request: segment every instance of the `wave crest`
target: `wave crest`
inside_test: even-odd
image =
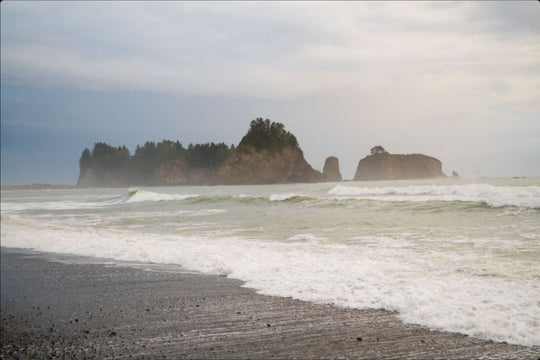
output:
[[[168,201],[183,200],[200,196],[197,194],[170,194],[158,193],[147,191],[140,190],[131,196],[125,201],[128,203],[133,203],[151,201]]]
[[[443,185],[414,186],[392,187],[362,187],[344,186],[339,184],[328,191],[328,195],[335,195],[339,199],[365,199],[387,201],[454,201],[477,202],[484,203],[491,207],[501,207],[512,206],[524,208],[540,209],[540,186],[495,186],[487,184]]]

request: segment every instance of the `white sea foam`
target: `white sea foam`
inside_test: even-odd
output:
[[[365,199],[387,201],[430,201],[434,200],[443,201],[459,201],[482,202],[494,207],[514,206],[528,208],[540,208],[540,186],[495,186],[488,184],[441,185],[414,186],[392,187],[362,187],[344,186],[339,184],[328,191],[328,195],[334,195],[339,199]]]
[[[269,196],[269,201],[283,201],[291,199],[300,195],[293,193],[288,193],[284,194],[273,194]]]
[[[159,193],[141,190],[139,190],[134,194],[127,199],[126,203],[133,203],[151,201],[166,201],[185,200],[191,198],[199,197],[201,195],[195,194],[171,194]]]
[[[71,198],[36,198],[35,201],[17,202],[1,202],[1,208],[2,212],[14,212],[30,210],[62,210],[93,209],[102,208],[124,204],[145,202],[168,201],[175,201],[198,197],[198,194],[173,194],[159,193],[140,190],[131,196],[126,194],[119,195],[93,196],[88,196],[80,197],[75,199]]]
[[[190,270],[225,275],[243,280],[261,293],[358,308],[380,308],[397,311],[405,321],[444,330],[459,332],[494,340],[527,345],[540,344],[540,243],[540,221],[537,210],[531,209],[538,200],[539,186],[540,179],[487,179],[492,185],[454,183],[448,179],[440,179],[427,186],[425,181],[398,182],[399,186],[371,187],[372,183],[339,184],[328,191],[328,184],[274,185],[246,187],[179,187],[144,189],[131,196],[122,189],[80,189],[69,191],[2,193],[2,246],[26,248],[42,251],[110,258],[118,261],[178,264]],[[452,206],[440,201],[457,201]],[[486,210],[484,204],[489,204],[494,208]]]
[[[191,212],[190,215],[191,216],[195,217],[202,216],[209,216],[223,213],[227,211],[228,210],[222,209],[202,209],[200,210]]]
[[[310,233],[303,233],[301,234],[297,234],[288,238],[289,241],[297,242],[301,242],[305,241],[306,242],[316,243],[327,240],[323,237],[316,236]]]
[[[34,202],[1,202],[1,208],[2,212],[14,212],[30,210],[66,210],[89,209],[101,208],[119,204],[125,202],[128,197],[120,195],[108,195],[104,196],[85,197],[78,199],[51,199],[38,201],[38,199]]]
[[[470,254],[457,251],[441,253],[431,250],[424,255],[410,242],[403,238],[371,236],[355,236],[347,245],[328,242],[322,236],[311,233],[301,233],[290,237],[288,241],[272,242],[237,237],[187,236],[84,226],[53,224],[45,221],[7,215],[2,217],[1,237],[3,246],[34,249],[41,251],[109,258],[124,261],[135,261],[182,265],[188,269],[213,274],[223,274],[246,281],[246,285],[264,294],[295,297],[303,300],[359,308],[381,308],[399,312],[402,319],[408,322],[515,344],[540,345],[540,286],[538,282],[538,267],[523,267],[516,261],[506,267],[485,257],[471,263]],[[487,240],[473,239],[487,248],[500,245]],[[490,276],[470,276],[473,271]],[[452,239],[442,239],[442,245]],[[504,269],[503,276],[496,275]]]

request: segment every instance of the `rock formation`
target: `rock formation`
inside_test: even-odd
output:
[[[190,167],[180,160],[175,161],[158,165],[155,169],[150,183],[154,186],[181,185],[209,185],[213,180],[217,172],[218,168],[214,167]]]
[[[188,172],[188,168],[184,162],[180,160],[176,160],[178,161],[164,163],[157,165],[152,176],[151,183],[158,186],[165,185],[185,185],[189,183]]]
[[[142,146],[138,146],[133,156],[125,146],[117,147],[111,146],[105,143],[95,143],[92,151],[85,148],[79,161],[80,173],[77,185],[81,187],[120,186],[136,186],[141,185],[152,186],[175,185],[208,185],[214,178],[220,165],[233,150],[223,143],[190,144],[186,150],[179,141],[164,140],[157,143],[147,142]]]
[[[275,152],[263,149],[258,149],[252,146],[239,145],[220,167],[212,184],[224,184],[228,185],[237,184],[260,184],[283,183],[306,182],[314,182],[321,181],[322,174],[313,169],[304,158],[300,149],[295,146],[286,146],[281,151]]]
[[[164,140],[157,143],[148,140],[143,146],[137,146],[133,156],[125,146],[114,147],[102,142],[95,143],[93,150],[84,149],[79,160],[80,172],[77,186],[86,187],[134,186],[242,184],[306,183],[342,180],[337,157],[331,156],[326,159],[322,173],[312,168],[307,162],[295,136],[284,128],[283,124],[260,118],[250,122],[250,128],[237,147],[230,147],[223,143],[191,144],[185,149],[179,141]],[[376,146],[371,149],[371,155],[359,161],[354,180],[405,179],[443,177],[441,162],[435,158],[420,154],[404,155],[391,155],[381,146]]]
[[[323,174],[313,169],[304,158],[302,151],[295,136],[291,133],[286,131],[283,124],[269,121],[269,119],[257,118],[250,123],[250,128],[236,149],[222,163],[213,182],[215,184],[263,184],[325,181]]]
[[[342,176],[339,169],[339,162],[338,158],[334,156],[331,156],[326,159],[323,170],[323,174],[328,180],[329,181],[340,181],[342,180]]]
[[[444,177],[445,175],[442,171],[442,164],[438,159],[421,154],[375,154],[366,157],[359,161],[354,179],[355,181],[364,180],[382,180],[405,179]]]

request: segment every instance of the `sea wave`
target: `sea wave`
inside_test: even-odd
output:
[[[151,201],[171,201],[184,200],[201,196],[198,194],[174,194],[158,193],[149,191],[139,190],[134,194],[129,197],[126,201],[128,203],[133,203]]]
[[[302,234],[297,234],[290,237],[286,240],[293,242],[310,242],[314,244],[321,242],[328,240],[327,239],[323,237],[316,236],[310,233],[300,233]]]
[[[58,211],[69,210],[102,208],[123,203],[127,200],[127,195],[108,195],[106,196],[88,196],[77,199],[55,199],[42,200],[36,199],[36,201],[18,202],[1,201],[1,211],[6,213],[26,211],[32,210],[33,211],[37,210]]]
[[[361,199],[385,201],[455,201],[483,203],[494,208],[511,206],[535,209],[540,209],[540,186],[495,186],[488,184],[443,185],[414,186],[392,187],[362,187],[346,186],[338,184],[327,192],[327,194],[336,196],[336,199]]]
[[[276,201],[285,201],[300,202],[304,201],[315,200],[315,198],[295,193],[287,193],[283,194],[273,194],[269,196],[268,200],[273,202]]]
[[[279,242],[262,242],[257,239],[231,237],[187,236],[85,226],[68,226],[10,216],[2,216],[2,246],[32,249],[41,251],[80,255],[120,260],[182,265],[189,270],[225,275],[245,281],[247,286],[269,295],[286,296],[318,303],[333,303],[340,306],[359,308],[380,308],[398,312],[406,322],[522,345],[540,345],[538,294],[537,278],[515,278],[516,263],[487,262],[483,257],[480,275],[490,274],[490,276],[478,276],[462,270],[464,254],[431,252],[429,256],[418,256],[409,242],[399,238],[374,236],[355,237],[349,245],[332,243],[315,233],[299,233]],[[508,273],[503,276],[496,275],[505,268]],[[469,270],[477,270],[474,263]]]

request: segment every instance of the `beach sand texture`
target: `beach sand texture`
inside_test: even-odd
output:
[[[487,341],[452,333],[433,331],[419,326],[402,323],[394,313],[385,311],[348,309],[256,294],[253,290],[241,287],[242,282],[223,277],[183,272],[147,271],[140,268],[94,264],[71,264],[64,261],[67,257],[56,256],[56,261],[50,261],[50,255],[22,253],[3,248],[1,254],[1,329],[2,359],[37,358],[85,358],[116,359],[139,358],[242,359],[297,358],[302,359],[325,358],[382,359],[537,359],[540,355],[540,347],[527,347]]]

